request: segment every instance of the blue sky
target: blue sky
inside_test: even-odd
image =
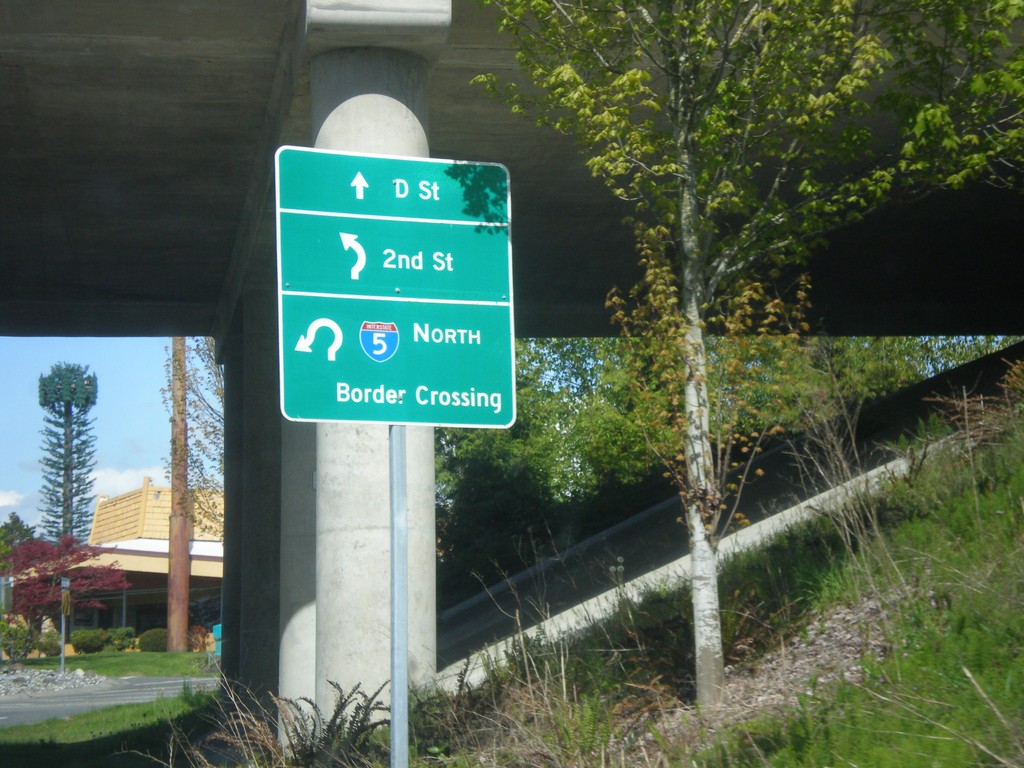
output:
[[[12,510],[30,525],[40,522],[39,493],[42,482],[39,462],[42,452],[43,409],[38,405],[38,378],[59,362],[83,364],[98,376],[98,402],[91,411],[96,439],[95,493],[113,496],[138,488],[146,475],[159,484],[166,483],[165,465],[170,445],[169,414],[162,401],[161,388],[165,386],[164,369],[170,338],[40,338],[0,337],[0,423],[3,432],[0,441],[0,521],[5,521]]]

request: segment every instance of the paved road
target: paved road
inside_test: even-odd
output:
[[[181,693],[186,682],[195,690],[215,690],[220,684],[219,678],[210,677],[185,679],[178,677],[134,677],[109,678],[96,685],[59,691],[18,694],[0,697],[0,727],[40,722],[52,718],[65,718],[71,715],[96,709],[122,704],[147,702],[176,696]]]

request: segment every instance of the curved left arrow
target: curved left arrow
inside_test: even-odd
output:
[[[327,353],[327,359],[335,362],[337,350],[341,347],[343,337],[341,328],[336,322],[328,318],[318,318],[310,324],[305,335],[300,336],[294,350],[300,352],[312,352],[312,344],[318,331],[322,328],[329,328],[333,333],[334,337]]]
[[[343,232],[338,232],[345,250],[353,250],[356,255],[356,261],[350,272],[351,280],[358,280],[360,273],[366,265],[366,254],[362,245],[358,242],[357,235]]]

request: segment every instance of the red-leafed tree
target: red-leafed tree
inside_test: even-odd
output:
[[[101,594],[120,591],[127,588],[129,584],[123,571],[115,566],[88,564],[103,550],[80,543],[71,536],[64,536],[55,542],[41,539],[30,539],[19,544],[10,552],[11,573],[14,577],[13,606],[14,613],[22,615],[32,626],[37,627],[44,618],[49,617],[58,623],[62,597],[61,578],[69,577],[72,605],[84,608],[105,607],[94,597]]]

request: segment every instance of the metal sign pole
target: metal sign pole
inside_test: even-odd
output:
[[[391,705],[391,768],[408,768],[408,695],[409,689],[408,656],[408,558],[406,452],[406,430],[405,426],[391,425],[389,429],[389,453],[391,521]]]
[[[61,577],[61,584],[62,597],[61,611],[60,666],[60,672],[63,676],[65,672],[66,646],[66,630],[67,618],[70,613],[70,577]]]
[[[65,640],[66,632],[66,616],[62,610],[61,617],[61,626],[60,633],[61,631],[60,654],[60,673],[62,676],[65,672],[66,644]]]

